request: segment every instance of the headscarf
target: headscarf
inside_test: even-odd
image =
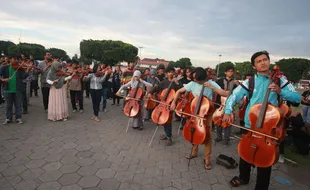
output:
[[[132,88],[136,88],[139,83],[139,81],[136,81],[135,78],[136,76],[140,78],[142,74],[141,73],[139,70],[136,70],[136,72],[135,70],[131,79],[131,86]]]
[[[56,89],[57,89],[61,88],[64,84],[64,82],[65,82],[63,77],[57,75],[57,71],[59,66],[63,66],[62,65],[61,63],[57,61],[57,62],[52,63],[51,67],[47,75],[47,80],[49,80],[53,81],[58,79],[58,82],[54,85]]]
[[[151,75],[156,75],[156,73],[155,69],[151,69],[150,74]]]

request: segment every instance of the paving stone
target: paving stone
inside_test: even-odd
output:
[[[45,158],[46,162],[53,162],[60,161],[61,160],[63,156],[60,154],[48,154]]]
[[[47,153],[52,155],[59,154],[63,151],[63,148],[59,147],[53,147],[49,149],[48,148]]]
[[[91,146],[84,144],[86,145],[80,145],[75,148],[79,151],[86,151],[91,149]]]
[[[38,180],[24,180],[17,184],[14,188],[17,190],[33,190],[37,188],[41,183],[40,180],[36,179]]]
[[[25,164],[25,166],[29,169],[42,167],[45,163],[46,165],[46,161],[42,159],[38,160],[32,160]]]
[[[81,177],[82,176],[77,175],[79,174],[73,173],[71,174],[65,174],[60,177],[62,178],[59,178],[58,182],[64,186],[68,185],[72,185],[77,183]]]
[[[78,151],[75,149],[67,149],[63,151],[61,153],[59,153],[65,157],[72,156],[76,156],[76,154],[80,151]]]
[[[10,176],[15,176],[19,174],[12,168],[14,167],[9,167],[5,169],[1,172],[3,176],[7,177]]]
[[[79,159],[84,158],[90,158],[94,153],[95,152],[87,151],[80,151],[82,152],[78,152],[76,155],[76,157],[81,158]]]
[[[60,169],[60,168],[63,164],[60,162],[50,162],[52,163],[48,163],[43,166],[43,170],[46,171],[51,171]]]
[[[97,161],[92,165],[95,167],[99,169],[107,168],[111,168],[109,167],[113,164],[111,162],[103,160],[104,161]]]
[[[107,178],[113,178],[115,174],[115,170],[114,172],[113,170],[108,168],[109,169],[100,169],[96,172],[96,176],[97,176],[102,179]]]
[[[56,181],[52,181],[54,182],[50,182],[42,183],[38,188],[38,190],[57,190],[61,188],[61,185]]]
[[[52,171],[47,171],[42,174],[39,178],[42,182],[47,182],[59,180],[57,179],[60,178],[62,174],[58,170],[54,170]]]
[[[64,186],[59,190],[82,190],[84,189],[80,186],[75,184],[75,185]]]
[[[80,160],[76,157],[74,156],[65,156],[67,157],[63,157],[61,160],[61,163],[66,164],[74,163]]]
[[[120,182],[118,180],[114,179],[102,179],[99,184],[98,187],[102,189],[103,190],[117,190],[119,188],[120,184]]]
[[[117,190],[139,190],[141,189],[141,185],[137,183],[133,182],[122,182],[120,185],[119,189]]]
[[[83,158],[85,159],[80,159],[77,163],[78,165],[83,166],[87,166],[91,165],[96,161],[90,158]]]
[[[142,186],[141,189],[142,190],[160,190],[162,189],[154,185],[144,185],[146,186]]]
[[[65,174],[68,173],[73,173],[77,171],[80,167],[79,165],[75,164],[66,164],[64,165],[58,170]]]
[[[221,190],[225,190],[230,189],[229,185],[227,184],[214,184],[213,186],[212,184],[212,189]]]
[[[114,178],[121,182],[129,182],[133,180],[134,174],[130,172],[126,171],[120,171],[116,173]]]
[[[11,167],[15,170],[13,171],[16,171],[17,174],[21,174],[23,172],[27,169],[24,165],[17,165],[19,166],[15,166]]]
[[[32,180],[37,178],[43,174],[45,172],[40,168],[36,168],[32,169],[28,169],[21,173],[20,176],[25,180]]]
[[[81,187],[85,188],[96,187],[100,181],[101,180],[97,177],[93,175],[91,176],[86,176],[81,178],[78,183]]]
[[[64,149],[72,149],[77,147],[77,144],[73,142],[69,142],[71,143],[66,143],[61,147]]]
[[[20,176],[8,176],[10,177],[6,177],[6,178],[13,187],[23,180]]]
[[[45,152],[36,152],[32,154],[28,157],[31,159],[44,159],[47,155],[47,153]]]
[[[79,169],[77,173],[82,176],[86,176],[93,175],[99,170],[95,167],[93,166],[86,166],[82,167]]]

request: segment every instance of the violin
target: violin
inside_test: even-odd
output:
[[[155,108],[152,113],[151,117],[153,122],[159,125],[164,125],[172,121],[172,113],[170,109],[170,105],[174,98],[175,94],[176,93],[174,89],[172,89],[172,83],[175,81],[171,81],[168,87],[161,92],[159,93],[159,97],[160,101],[158,101],[159,103]]]
[[[11,62],[11,64],[10,64],[13,69],[18,70],[18,69],[25,70],[29,70],[34,66],[32,65],[28,65],[25,63]]]
[[[282,125],[283,118],[283,114],[278,107],[272,105],[268,103],[268,99],[270,94],[270,89],[268,88],[265,94],[263,103],[256,104],[251,107],[249,111],[249,118],[251,125],[250,129],[248,133],[243,135],[238,145],[238,150],[239,154],[245,161],[258,167],[268,167],[276,163],[279,157],[279,142],[280,138],[284,135],[283,124]],[[269,80],[268,87],[273,81],[275,82],[281,78],[282,74],[279,69],[279,68],[276,64],[274,68],[269,75]]]
[[[73,73],[62,71],[63,70],[57,72],[58,77],[59,76],[71,76],[72,74]]]
[[[193,144],[197,145],[202,144],[210,138],[210,131],[208,128],[212,126],[208,126],[206,118],[207,115],[213,112],[214,108],[214,106],[212,102],[207,98],[203,95],[205,87],[203,84],[199,97],[196,97],[192,100],[191,105],[191,115],[190,117],[185,124],[183,130],[183,135],[186,140],[192,144]]]
[[[177,105],[175,110],[177,115],[180,117],[187,118],[189,117],[189,115],[181,113],[182,112],[189,113],[190,115],[191,111],[191,102],[194,98],[194,96],[190,91],[189,93],[188,91],[183,94],[182,95],[181,99]]]
[[[124,108],[124,114],[129,117],[135,117],[139,114],[141,109],[140,102],[144,95],[143,89],[139,87],[140,81],[138,81],[138,84],[136,88],[132,88],[129,93],[127,97],[126,96],[126,101],[127,101]]]

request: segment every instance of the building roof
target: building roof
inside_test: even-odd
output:
[[[138,63],[142,64],[151,65],[155,65],[164,64],[166,67],[168,64],[170,62],[163,59],[159,59],[157,58],[155,59],[145,58],[139,61],[141,62]]]

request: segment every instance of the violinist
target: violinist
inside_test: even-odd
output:
[[[30,59],[33,64],[32,74],[33,74],[32,80],[30,86],[30,97],[32,97],[32,93],[34,92],[35,97],[38,97],[38,88],[39,90],[38,83],[38,78],[39,70],[37,69],[38,63],[39,62],[35,60],[33,55],[30,55]]]
[[[128,68],[123,72],[123,76],[122,83],[125,84],[129,82],[129,80],[130,82],[134,72],[134,64],[135,63],[131,62],[129,63],[128,64]],[[124,91],[125,92],[124,94],[126,97],[129,92],[129,88],[125,88]],[[124,107],[126,102],[124,98],[123,107]]]
[[[44,60],[43,61],[39,63],[38,67],[39,71],[40,76],[41,75],[40,79],[41,83],[41,89],[43,101],[44,109],[47,114],[48,106],[49,97],[50,85],[46,82],[46,78],[47,74],[49,71],[53,61],[52,58],[52,54],[48,51],[46,51],[44,56]]]
[[[92,100],[93,107],[93,111],[94,115],[91,119],[95,121],[100,122],[100,119],[98,118],[99,112],[100,103],[102,95],[102,83],[106,78],[106,76],[110,73],[108,72],[110,71],[106,70],[103,76],[97,76],[96,74],[98,71],[99,73],[101,69],[99,65],[97,63],[93,68],[93,72],[88,74],[86,77],[85,75],[83,80],[85,81],[89,80],[90,82],[90,92]]]
[[[58,72],[61,72],[63,67],[61,63],[56,60],[55,61],[51,66],[51,68],[48,73],[46,79],[48,84],[51,85],[50,90],[49,98],[48,111],[48,120],[55,121],[66,121],[69,116],[68,105],[66,94],[66,87],[65,83],[73,77],[71,76],[67,76],[63,75],[59,76]]]
[[[13,66],[14,65],[18,64],[19,58],[19,56],[11,56],[9,60],[10,60],[10,64],[2,67],[0,71],[1,81],[3,82],[4,94],[6,105],[6,118],[3,124],[5,125],[11,122],[12,122],[13,116],[13,104],[15,107],[15,112],[16,120],[19,124],[23,124],[21,113],[22,97],[22,93],[24,89],[24,87],[23,80],[27,78],[28,74],[25,70],[21,69],[14,69]]]
[[[112,105],[116,105],[115,104],[117,100],[117,106],[119,106],[120,101],[120,97],[116,96],[115,93],[117,93],[121,86],[121,80],[122,72],[120,66],[121,65],[116,65],[115,67],[115,71],[113,72],[112,79],[112,87],[111,91],[113,92],[113,101]]]
[[[152,87],[154,87],[158,85],[160,81],[159,80],[156,76],[156,72],[153,68],[151,71],[150,69],[150,76],[147,77],[147,82],[152,84]],[[144,117],[144,121],[147,121],[151,119],[151,116],[153,109],[146,109],[144,113],[145,113]]]
[[[146,87],[152,87],[152,84],[147,82],[142,79],[141,78],[141,72],[138,70],[136,70],[133,74],[131,81],[130,81],[124,85],[120,87],[120,88],[116,94],[117,96],[121,96],[120,93],[122,90],[129,87],[134,88],[141,88],[143,91],[145,88]],[[133,129],[136,129],[143,130],[143,124],[141,116],[143,115],[139,114],[138,116],[134,118],[130,118],[128,122],[131,123]],[[142,104],[142,101],[138,102],[141,104]]]
[[[246,111],[244,120],[246,128],[250,128],[251,124],[249,121],[249,109],[256,104],[264,102],[264,95],[268,88],[272,90],[269,96],[269,103],[273,105],[278,106],[278,95],[293,103],[299,103],[301,100],[301,95],[297,92],[295,90],[294,86],[288,82],[286,78],[283,75],[280,79],[280,86],[273,83],[268,86],[269,81],[268,77],[270,64],[270,59],[268,51],[261,51],[253,54],[251,58],[251,62],[252,66],[257,72],[254,79],[254,88],[252,96],[248,104]],[[225,112],[223,119],[224,122],[233,123],[232,115],[233,107],[239,101],[245,96],[249,97],[249,80],[247,80],[237,87],[226,101]],[[234,187],[247,184],[249,183],[250,177],[251,165],[240,157],[239,168],[239,176],[235,176],[229,183]],[[271,166],[267,167],[257,167],[257,176],[255,190],[267,190],[269,186],[270,180],[271,170]]]
[[[225,77],[220,79],[216,81],[219,86],[226,91],[227,91],[231,92],[233,89],[237,87],[237,83],[235,79],[233,78],[234,74],[234,67],[229,65],[229,66],[226,67],[224,71]],[[220,126],[216,126],[217,136],[215,140],[215,142],[219,142],[222,141],[222,130],[224,133],[224,143],[225,145],[229,145],[229,142],[231,134],[231,126],[224,128],[224,129]],[[216,103],[224,105],[225,103],[226,102],[221,102],[221,96],[217,96]],[[218,108],[217,105],[216,107]]]
[[[173,67],[169,67],[169,65],[166,69],[167,78],[160,82],[159,85],[152,88],[148,95],[148,98],[151,98],[154,93],[158,93],[163,90],[168,88],[171,82],[172,82],[171,89],[177,90],[181,87],[180,84],[174,76],[175,70]],[[172,123],[171,121],[164,125],[164,128],[165,134],[160,137],[161,140],[166,140],[166,146],[171,146],[172,144]]]
[[[89,98],[90,90],[90,85],[89,81],[83,81],[83,86],[85,90],[85,98]],[[89,75],[87,74],[93,71],[91,70],[89,65],[87,64],[85,64],[84,67],[85,75]]]
[[[82,83],[83,73],[77,71],[79,64],[79,63],[76,59],[72,60],[71,70],[70,72],[75,74],[72,74],[72,78],[69,83],[69,85],[70,95],[72,108],[74,113],[77,112],[76,100],[76,96],[77,97],[79,105],[79,112],[82,113],[83,113],[83,98]]]
[[[177,96],[178,98],[181,93],[185,93],[187,91],[192,92],[194,96],[199,96],[201,89],[202,91],[202,86],[203,84],[206,88],[204,90],[203,95],[209,99],[212,100],[213,96],[213,92],[215,92],[222,96],[227,96],[228,92],[221,89],[219,85],[213,81],[211,80],[207,80],[207,75],[206,71],[202,68],[198,67],[194,69],[193,74],[194,81],[192,81],[187,84],[182,88],[178,90],[175,96],[176,97],[172,103],[171,106],[171,110],[174,110],[176,106]],[[211,135],[205,143],[205,159],[204,157],[205,163],[204,168],[209,170],[210,168],[211,170],[211,159],[210,161],[212,142],[212,138]],[[186,159],[191,159],[197,157],[198,149],[198,145],[193,145],[192,149],[191,154],[186,155]],[[207,116],[207,121],[210,132],[211,134],[212,124],[212,114],[211,114]]]

